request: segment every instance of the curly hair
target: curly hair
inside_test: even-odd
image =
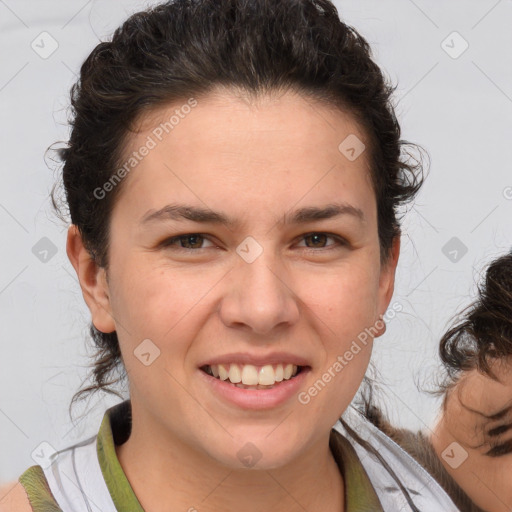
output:
[[[293,90],[306,97],[351,114],[368,136],[367,152],[370,163],[371,180],[376,199],[381,263],[388,261],[393,240],[401,234],[397,208],[413,199],[424,181],[423,147],[400,139],[401,130],[395,115],[392,95],[397,87],[390,84],[374,61],[369,44],[356,30],[341,21],[336,7],[328,0],[174,0],[132,15],[114,33],[110,40],[98,44],[81,66],[79,78],[71,89],[71,133],[67,146],[59,150],[66,205],[73,224],[77,226],[85,247],[98,265],[108,271],[109,223],[111,213],[122,187],[123,181],[103,199],[98,199],[93,192],[108,181],[121,164],[123,153],[131,131],[144,113],[186,98],[205,96],[217,86],[224,86],[256,97],[277,90]],[[90,332],[98,351],[93,372],[94,384],[80,393],[104,389],[118,380],[111,378],[122,362],[116,333],[102,333],[91,324]],[[52,198],[55,209],[60,210],[53,187]],[[413,147],[420,150],[419,159],[409,150]]]
[[[439,351],[440,356],[449,378],[449,384],[457,381],[462,372],[476,369],[492,378],[496,378],[488,362],[498,359],[512,356],[512,253],[508,253],[492,261],[487,268],[484,281],[478,285],[478,298],[460,313],[462,319],[447,331],[443,336],[440,342]]]

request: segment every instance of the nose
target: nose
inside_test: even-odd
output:
[[[299,320],[300,306],[298,298],[293,289],[293,284],[289,271],[268,251],[265,251],[251,263],[241,259],[235,263],[235,268],[228,274],[220,309],[220,315],[223,322],[227,327],[243,327],[255,334],[267,336],[275,330],[293,326]]]

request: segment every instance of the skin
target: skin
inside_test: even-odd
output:
[[[250,412],[222,400],[198,376],[201,361],[230,352],[266,353],[283,350],[305,357],[312,368],[302,389],[307,390],[343,354],[362,331],[372,326],[385,312],[392,296],[400,243],[397,237],[388,264],[381,267],[375,196],[371,184],[366,153],[350,162],[337,148],[350,133],[367,140],[351,116],[288,91],[251,102],[226,89],[198,99],[198,105],[128,175],[112,212],[108,275],[91,260],[74,225],[69,229],[67,252],[76,271],[95,326],[103,332],[117,331],[129,382],[133,413],[132,433],[128,441],[117,448],[119,460],[142,506],[149,511],[200,509],[205,512],[219,510],[343,510],[343,480],[328,446],[330,430],[355,395],[367,368],[371,352],[371,339],[340,373],[305,406],[294,397],[274,408]],[[240,222],[236,227],[165,220],[141,226],[143,215],[177,201],[222,212]],[[280,225],[283,216],[302,206],[324,206],[341,200],[363,210],[364,223],[349,215],[297,225]],[[157,124],[171,116],[177,104],[148,113],[127,145],[127,154],[141,147]],[[133,355],[142,340],[149,338],[160,349],[160,356],[148,367]],[[248,235],[255,239],[264,252],[250,265],[235,250]],[[236,453],[249,441],[261,452],[261,459],[250,470],[242,465]],[[168,238],[193,233],[205,235],[197,242],[188,238],[165,248],[161,243]],[[339,246],[334,238],[304,238],[307,233],[332,233],[347,241]]]
[[[437,454],[446,469],[476,505],[489,512],[509,512],[512,508],[512,453],[504,454],[498,457],[492,457],[486,454],[492,447],[512,441],[512,357],[491,362],[490,367],[497,379],[493,379],[476,369],[465,373],[447,395],[442,413],[432,433],[431,440]],[[467,457],[458,467],[448,464],[443,452],[454,441],[467,453]]]
[[[28,501],[24,487],[18,482],[11,482],[11,483],[0,486],[0,512],[32,512],[32,508]]]

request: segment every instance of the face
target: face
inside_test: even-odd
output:
[[[117,331],[129,383],[135,422],[230,467],[242,467],[243,449],[257,455],[259,468],[271,468],[289,463],[328,437],[329,431],[351,401],[366,371],[373,341],[369,330],[384,313],[392,295],[398,245],[388,266],[380,267],[376,201],[371,184],[366,151],[355,159],[350,151],[341,152],[338,145],[351,135],[364,143],[367,138],[350,116],[289,92],[250,103],[225,90],[200,98],[192,109],[173,105],[145,116],[139,132],[130,139],[126,159],[143,146],[154,146],[127,175],[111,217],[108,280],[99,278],[88,302],[95,326],[104,332]],[[245,369],[241,363],[253,364],[260,380],[262,373],[279,379],[279,363],[301,365],[300,373],[267,389],[244,389],[206,374],[204,364],[235,363],[246,378],[254,377],[254,368]],[[219,218],[180,218],[177,205],[217,212],[230,223],[219,222]],[[157,129],[179,109],[182,115],[169,133]]]

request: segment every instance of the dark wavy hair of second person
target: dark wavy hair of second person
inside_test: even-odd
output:
[[[443,335],[440,343],[439,352],[449,377],[446,386],[450,386],[455,383],[463,372],[476,369],[492,378],[495,376],[489,363],[493,360],[502,359],[512,356],[512,253],[508,253],[492,261],[487,268],[484,281],[479,286],[478,298],[461,313],[462,319]]]

